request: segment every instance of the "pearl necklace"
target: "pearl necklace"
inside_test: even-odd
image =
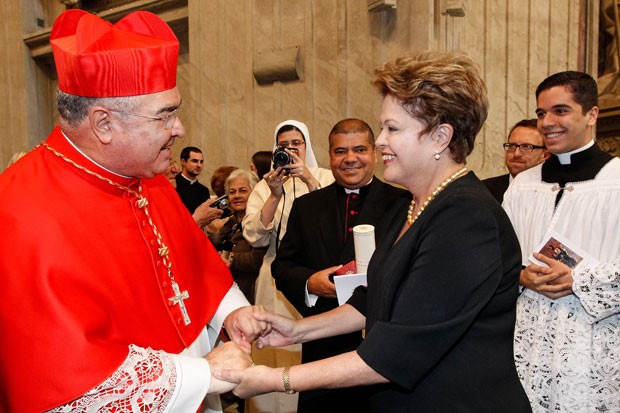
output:
[[[464,167],[455,173],[442,182],[431,194],[422,205],[418,212],[417,212],[414,217],[413,212],[415,210],[416,202],[413,198],[408,208],[407,217],[407,222],[410,226],[415,222],[428,205],[434,200],[437,195],[441,192],[451,183],[462,176],[467,172],[467,167]]]

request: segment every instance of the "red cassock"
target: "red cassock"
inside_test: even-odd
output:
[[[0,221],[2,236],[0,243],[0,281],[3,289],[0,305],[0,411],[21,412],[38,412],[69,402],[102,382],[116,370],[127,356],[129,343],[177,354],[190,345],[213,316],[220,302],[232,285],[230,273],[203,232],[198,228],[167,179],[160,175],[152,179],[119,178],[94,164],[79,153],[56,128],[46,142],[53,148],[78,164],[137,192],[141,186],[152,219],[169,249],[174,276],[181,290],[190,294],[184,302],[192,323],[185,325],[180,308],[168,299],[174,295],[166,267],[158,253],[158,244],[144,210],[136,205],[136,197],[82,170],[62,159],[43,146],[39,146],[0,176]]]

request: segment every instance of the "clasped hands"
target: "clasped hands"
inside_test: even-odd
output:
[[[262,379],[261,371],[269,368],[265,366],[255,366],[250,355],[252,342],[255,342],[257,348],[261,349],[265,347],[279,347],[300,342],[301,338],[295,330],[295,320],[267,312],[263,306],[242,307],[230,313],[224,322],[224,326],[231,340],[223,345],[217,347],[205,357],[209,364],[213,376],[209,390],[209,394],[223,393],[233,390],[237,396],[244,398],[278,389],[277,383],[269,383]]]
[[[230,313],[224,321],[224,327],[231,341],[215,348],[205,357],[210,366],[213,376],[209,390],[209,394],[218,394],[234,390],[235,394],[244,398],[270,390],[261,390],[260,369],[268,367],[262,366],[255,366],[251,358],[251,346],[254,341],[258,349],[270,346],[275,347],[284,346],[300,342],[295,329],[295,320],[269,313],[261,306],[249,306],[240,308]],[[244,385],[240,387],[242,381]]]
[[[565,264],[557,260],[548,257],[542,254],[535,252],[533,257],[549,266],[547,267],[535,264],[531,264],[522,270],[520,276],[520,284],[527,288],[552,299],[557,299],[572,294],[572,287],[573,283],[572,270]]]

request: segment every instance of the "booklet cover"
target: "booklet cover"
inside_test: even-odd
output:
[[[549,231],[538,246],[536,251],[548,257],[562,262],[572,269],[578,269],[583,267],[596,265],[598,261],[588,253],[580,248],[580,247],[562,235],[554,231]],[[529,258],[531,262],[543,266],[548,266],[537,260],[531,255]]]
[[[360,273],[362,274],[357,274],[337,275],[333,277],[336,288],[337,296],[339,305],[344,305],[351,296],[356,288],[361,285],[367,285],[367,273]]]

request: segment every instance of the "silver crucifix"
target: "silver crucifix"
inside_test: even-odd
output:
[[[190,325],[191,321],[184,303],[184,300],[189,298],[189,294],[187,290],[181,292],[178,284],[173,280],[171,283],[173,291],[174,291],[175,295],[167,299],[175,305],[179,305],[183,315],[185,326]]]

